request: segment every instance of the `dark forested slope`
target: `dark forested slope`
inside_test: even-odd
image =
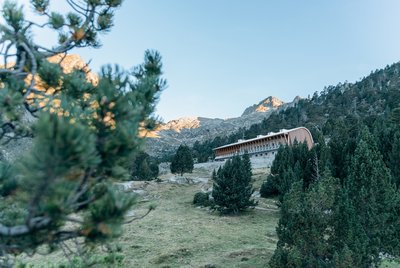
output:
[[[337,125],[344,125],[349,127],[356,126],[359,122],[370,127],[388,119],[388,117],[393,116],[400,115],[400,63],[396,63],[379,70],[377,70],[358,82],[354,83],[339,83],[338,85],[325,87],[321,92],[315,92],[312,97],[299,100],[297,104],[292,107],[274,113],[268,118],[263,120],[261,123],[252,125],[249,129],[240,129],[240,130],[227,136],[214,138],[201,143],[197,142],[193,145],[194,155],[201,161],[206,161],[213,153],[212,149],[221,145],[237,141],[240,138],[249,139],[261,134],[266,134],[271,131],[276,132],[283,128],[287,129],[302,126],[308,127],[313,134],[314,138],[321,133],[328,139],[334,133]]]

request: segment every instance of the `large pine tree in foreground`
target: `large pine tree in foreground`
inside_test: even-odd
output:
[[[34,253],[39,246],[46,245],[49,252],[63,246],[65,241],[78,238],[86,244],[102,242],[119,234],[127,212],[134,202],[133,198],[116,190],[112,182],[129,176],[128,168],[133,154],[137,153],[142,140],[138,137],[139,127],[153,129],[154,121],[151,117],[158,94],[165,87],[165,82],[161,77],[161,56],[155,51],[146,51],[144,62],[129,73],[118,68],[104,67],[96,83],[89,83],[84,70],[77,69],[65,75],[59,64],[47,62],[47,57],[66,52],[75,47],[98,47],[97,33],[108,31],[112,25],[114,10],[121,5],[121,0],[67,1],[72,11],[65,14],[50,11],[49,1],[31,0],[32,8],[49,23],[41,25],[26,20],[22,8],[10,0],[3,2],[2,15],[5,23],[0,25],[0,42],[4,65],[0,69],[0,142],[4,144],[16,140],[33,138],[33,146],[9,164],[3,158],[0,170],[0,207],[0,266],[9,265],[7,256],[24,252]],[[45,47],[34,42],[32,31],[36,27],[50,28],[58,35],[59,43]],[[35,118],[32,125],[27,124],[27,117]],[[41,79],[41,88],[36,87],[38,75]]]
[[[228,214],[232,213],[235,214],[248,208],[256,205],[255,201],[251,199],[251,196],[254,191],[251,182],[252,173],[251,168],[251,163],[248,155],[247,154],[242,157],[236,156],[226,162],[222,168],[219,168],[217,172],[213,172],[213,186],[212,195],[214,199],[216,209],[223,214]]]

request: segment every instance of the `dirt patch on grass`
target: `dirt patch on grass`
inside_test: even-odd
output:
[[[157,264],[169,263],[173,262],[176,263],[180,263],[184,261],[184,260],[192,255],[190,251],[191,250],[189,250],[185,248],[181,248],[173,252],[159,255],[154,258],[154,260],[151,260],[152,263]]]

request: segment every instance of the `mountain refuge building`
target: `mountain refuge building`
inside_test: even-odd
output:
[[[271,132],[266,135],[259,135],[255,138],[246,140],[239,140],[235,143],[229,144],[213,149],[215,154],[215,159],[216,161],[228,159],[236,155],[242,155],[246,153],[252,158],[260,158],[260,160],[264,160],[269,167],[271,165],[280,146],[286,145],[291,146],[295,141],[300,142],[306,142],[310,150],[314,143],[310,131],[304,127],[298,127],[290,130],[283,129],[275,133]]]

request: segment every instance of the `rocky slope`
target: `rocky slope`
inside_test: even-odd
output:
[[[48,58],[48,61],[52,63],[59,63],[64,73],[70,73],[76,69],[84,71],[86,74],[87,80],[95,84],[98,82],[97,74],[93,73],[89,68],[87,64],[79,55],[73,54],[59,54]],[[2,158],[8,161],[13,161],[17,159],[25,152],[31,148],[32,144],[32,139],[28,137],[28,138],[13,140],[7,143],[0,144],[0,159]],[[22,119],[23,123],[28,126],[32,125],[36,120],[30,113],[26,111]],[[40,91],[44,91],[43,84],[40,77],[35,76],[35,89]],[[30,83],[30,75],[26,79],[26,83]],[[46,93],[48,94],[52,94],[51,90]],[[32,97],[36,97],[35,96],[32,92]],[[13,66],[14,62],[9,64]]]
[[[299,100],[297,96],[293,102],[286,103],[274,97],[269,97],[256,104],[255,104],[247,108],[240,117],[226,119],[197,117],[187,118],[182,118],[170,121],[160,127],[156,134],[152,137],[147,138],[146,147],[146,151],[153,156],[161,156],[175,151],[177,147],[181,144],[193,145],[197,141],[203,141],[207,139],[211,139],[217,136],[224,136],[238,130],[240,127],[248,128],[253,124],[261,122],[264,118],[268,117],[272,112],[286,108],[291,106]]]
[[[283,105],[285,103],[275,97],[270,96],[259,103],[246,108],[242,115],[243,116],[244,116],[257,112],[267,112],[271,110],[275,109]]]

